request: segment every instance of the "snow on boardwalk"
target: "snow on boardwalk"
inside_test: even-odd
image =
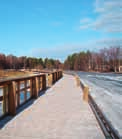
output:
[[[82,93],[80,87],[76,87],[76,82],[74,77],[69,75],[64,75],[64,77],[53,86],[49,89],[47,90],[45,94],[37,99],[31,106],[24,110],[14,118],[8,123],[0,131],[0,139],[103,139],[105,138],[88,104],[82,101]]]

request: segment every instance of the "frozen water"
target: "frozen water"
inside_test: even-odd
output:
[[[122,74],[106,73],[95,73],[81,72],[77,72],[77,73],[83,82],[89,86],[90,90],[90,92],[92,96],[95,100],[96,102],[99,106],[108,119],[112,124],[114,127],[119,133],[122,137]]]

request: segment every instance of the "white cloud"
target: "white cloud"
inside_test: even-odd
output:
[[[122,45],[122,38],[101,38],[103,39],[95,40],[97,39],[87,41],[87,42],[80,44],[82,43],[76,44],[78,43],[71,44],[73,43],[65,44],[58,44],[53,46],[47,47],[41,47],[37,46],[37,47],[30,50],[30,54],[29,56],[39,57],[46,58],[46,57],[51,58],[58,59],[63,62],[66,58],[69,55],[75,53],[79,53],[81,51],[85,51],[89,49],[89,50],[93,51],[97,51],[102,48],[104,47],[115,46],[120,46],[121,43]]]
[[[93,27],[92,26],[93,21],[89,18],[83,18],[85,19],[81,19],[80,22],[80,29],[85,29]]]
[[[116,33],[114,32],[118,33],[122,32],[122,1],[120,0],[104,0],[106,1],[100,0],[96,0],[95,11],[98,15],[97,19],[96,20],[93,24],[93,25],[95,29],[99,29],[105,32],[114,33],[112,32]]]
[[[115,46],[113,47],[117,46],[118,47],[119,46],[120,47],[122,43],[122,38],[102,38],[104,39],[97,40],[96,43],[97,45],[101,45],[103,47],[110,46],[112,47]]]
[[[85,29],[89,28],[91,29],[100,30],[104,32],[114,33],[118,33],[122,32],[122,0],[96,0],[95,3],[95,7],[94,11],[97,15],[97,18],[95,20],[88,18],[82,19],[80,22],[80,29]]]
[[[98,12],[103,12],[104,10],[103,5],[103,1],[97,0],[96,0],[94,4],[95,8],[95,10],[93,11]]]
[[[88,42],[85,44],[62,44],[56,45],[52,47],[46,47],[48,48],[44,47],[39,47],[33,48],[30,52],[30,56],[39,57],[46,58],[46,57],[50,58],[59,59],[59,60],[64,61],[69,54],[70,56],[70,54],[78,52],[89,49],[89,45],[90,47],[93,41],[91,42],[92,41]]]
[[[82,24],[91,22],[91,19],[89,18],[83,18],[85,19],[81,19],[80,22]]]
[[[111,10],[116,10],[114,9],[118,10],[122,10],[121,7],[122,9],[122,1],[120,0],[96,0],[94,6],[95,4],[95,10],[93,10],[97,13],[102,13],[110,11],[111,13]]]
[[[80,29],[84,29],[91,28],[92,27],[92,23],[88,23],[90,24],[80,25]]]

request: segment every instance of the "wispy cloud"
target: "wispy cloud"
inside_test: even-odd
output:
[[[85,19],[81,19],[80,22],[82,24],[83,24],[91,22],[91,19],[89,18],[83,18]]]
[[[96,45],[99,46],[100,44],[103,48],[104,45],[104,47],[109,46],[113,47],[117,46],[118,47],[119,45],[119,48],[121,43],[122,45],[122,38],[102,38],[104,39],[100,39],[96,41]]]
[[[92,28],[93,23],[92,19],[88,18],[83,18],[85,19],[81,19],[80,22],[80,29],[83,29]]]
[[[47,58],[45,57],[51,58],[60,59],[58,60],[64,61],[68,55],[73,54],[71,53],[79,52],[85,50],[87,50],[89,47],[91,43],[92,42],[87,42],[87,44],[81,44],[83,45],[79,44],[64,44],[56,45],[52,47],[46,47],[48,48],[44,47],[37,47],[32,49],[30,53],[30,56],[34,56],[38,57]]]
[[[94,13],[98,14],[97,15],[97,17],[94,21],[94,19],[86,18],[81,20],[80,23],[80,29],[89,29],[100,30],[105,32],[114,33],[112,32],[117,33],[118,33],[122,32],[122,0],[105,0],[107,1],[101,0],[96,0],[94,4]]]
[[[86,50],[95,51],[99,51],[97,50],[104,48],[102,47],[107,47],[112,46],[110,47],[116,46],[120,46],[121,43],[122,45],[122,38],[100,38],[102,39],[97,39],[91,40],[85,43],[79,44],[76,43],[72,44],[68,43],[70,44],[59,44],[55,45],[52,47],[53,46],[47,47],[39,47],[39,46],[34,48],[30,50],[30,56],[46,58],[46,57],[51,58],[58,59],[63,62],[66,58],[69,55],[75,53],[79,53],[81,51],[88,51]]]

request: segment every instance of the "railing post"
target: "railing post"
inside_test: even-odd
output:
[[[41,75],[40,80],[40,87],[42,91],[43,88],[43,77]]]
[[[59,81],[59,71],[57,71],[57,78]]]
[[[58,73],[58,77],[60,80],[60,70]]]
[[[60,79],[60,71],[58,71],[58,79]]]
[[[59,80],[60,78],[60,70],[59,72]]]
[[[53,85],[55,82],[55,73],[53,71]]]
[[[88,98],[89,92],[89,87],[88,86],[84,86],[83,93],[83,100],[87,102],[88,102],[89,96]]]
[[[62,71],[60,71],[60,79],[62,76]]]
[[[20,82],[18,82],[17,85],[17,106],[21,105],[20,104]]]
[[[56,81],[56,71],[55,73],[55,83]]]
[[[58,72],[56,70],[56,81],[58,81]]]
[[[56,70],[56,81],[58,81],[58,72]]]
[[[9,95],[8,93],[9,97],[8,98],[10,99],[8,100],[9,102],[9,106],[8,110],[10,115],[14,116],[16,113],[16,85],[15,81],[11,81],[13,82],[10,84],[8,88],[9,90]]]
[[[32,80],[31,86],[32,88],[32,97],[36,99],[38,96],[36,89],[36,78],[35,76]]]
[[[50,74],[48,74],[48,81],[47,79],[48,83],[48,88],[50,85]]]
[[[8,105],[6,101],[7,101],[8,95],[7,97],[8,92],[7,94],[8,89],[7,91],[7,87],[6,85],[3,89],[3,111],[5,115],[7,112]]]
[[[62,71],[60,71],[60,79],[62,76]]]
[[[41,76],[43,77],[42,84],[42,90],[46,90],[46,75]]]
[[[34,98],[34,94],[33,81],[35,79],[31,78],[30,83],[30,88],[31,98]]]
[[[77,85],[79,88],[80,84],[80,80],[78,76],[75,76]]]
[[[52,73],[52,85],[54,82],[54,73]]]
[[[39,88],[39,81],[38,77],[35,77],[35,82],[34,87],[35,89],[34,94],[34,98],[38,98]]]
[[[57,72],[55,72],[55,83],[57,80]]]
[[[48,83],[51,88],[52,82],[52,74],[49,74],[48,77]]]
[[[52,74],[50,74],[50,81],[52,87]]]
[[[24,94],[24,101],[28,100],[27,99],[27,88],[26,90],[27,86],[27,80],[24,80],[24,89],[25,87]]]

